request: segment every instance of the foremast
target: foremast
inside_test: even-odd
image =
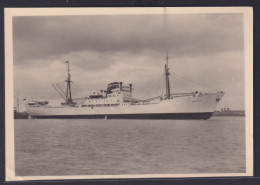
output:
[[[166,59],[165,70],[165,78],[166,88],[166,92],[165,99],[170,99],[171,94],[170,93],[170,83],[169,78],[170,74],[168,64],[168,51],[166,51],[166,56],[165,61]]]
[[[69,61],[64,62],[67,63],[67,74],[68,72],[67,80],[65,80],[67,84],[66,97],[65,102],[66,100],[66,104],[70,104],[72,103],[72,99],[71,86],[71,81],[72,83],[71,78],[69,65]]]

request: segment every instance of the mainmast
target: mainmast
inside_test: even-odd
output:
[[[69,65],[69,61],[64,62],[67,63],[68,76],[66,81],[67,83],[66,98],[66,103],[68,104],[72,103],[71,87],[71,82],[70,78],[71,78]]]
[[[166,56],[165,61],[166,59],[165,70],[165,78],[166,88],[166,92],[165,99],[170,99],[170,85],[169,78],[170,72],[169,74],[168,59],[168,51],[166,51]]]

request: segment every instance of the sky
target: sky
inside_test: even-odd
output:
[[[66,77],[66,60],[70,62],[72,81],[72,98],[82,97],[94,90],[106,89],[108,82],[122,81],[125,86],[132,82],[134,90],[134,97],[142,99],[162,94],[164,69],[166,50],[168,51],[171,80],[170,84],[172,93],[200,91],[205,92],[225,91],[225,95],[219,105],[218,109],[228,105],[232,109],[244,109],[244,93],[245,89],[244,80],[244,51],[243,14],[234,14],[213,13],[209,14],[178,14],[156,15],[99,15],[65,16],[19,16],[13,18],[13,47],[14,81],[14,93],[18,92],[20,97],[28,100],[43,99],[55,99],[60,98],[57,92],[52,88],[52,84],[64,81]],[[65,87],[65,83],[62,83],[61,87]]]

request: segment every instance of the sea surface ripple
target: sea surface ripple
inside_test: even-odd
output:
[[[245,121],[244,117],[214,117],[209,120],[101,120],[81,119],[83,120],[57,119],[15,120],[15,172],[17,176],[42,176],[75,175],[109,175],[140,174],[180,174],[215,173],[240,173],[245,172],[246,165],[245,160]]]

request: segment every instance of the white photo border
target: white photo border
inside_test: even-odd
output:
[[[5,29],[4,27],[5,37],[5,155],[6,159],[5,163],[6,175],[6,181],[42,180],[91,179],[110,179],[133,178],[173,178],[196,177],[224,177],[247,176],[253,176],[253,8],[249,7],[173,7],[165,8],[161,7],[153,8],[138,8],[134,7],[132,8],[5,8],[4,13]],[[245,79],[245,100],[246,110],[245,108],[246,119],[245,123],[246,127],[246,173],[212,173],[190,174],[151,174],[129,175],[102,175],[58,176],[15,176],[14,136],[13,100],[13,35],[12,18],[15,16],[40,16],[85,15],[120,15],[143,14],[164,14],[165,10],[169,14],[176,14],[217,13],[242,13],[244,17],[244,57]]]

